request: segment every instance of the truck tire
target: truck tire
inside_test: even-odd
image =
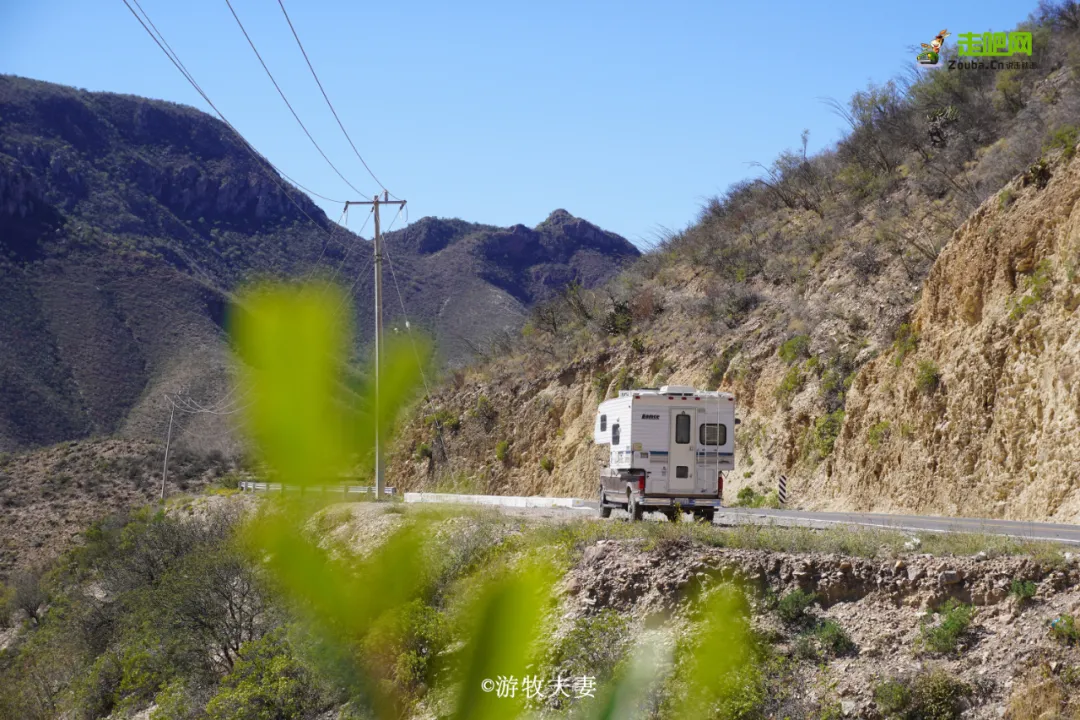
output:
[[[715,510],[711,509],[707,509],[700,512],[700,516],[704,523],[711,525],[714,521],[715,514]]]
[[[612,510],[611,506],[606,503],[603,488],[601,485],[599,496],[600,508],[600,517],[605,519],[610,517]]]
[[[644,507],[639,504],[633,496],[631,496],[628,506],[628,510],[630,517],[630,521],[633,522],[641,521],[643,519]]]

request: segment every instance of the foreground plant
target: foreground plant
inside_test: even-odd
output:
[[[526,558],[489,571],[454,617],[454,629],[464,644],[449,658],[402,652],[400,617],[431,602],[436,574],[421,525],[407,522],[375,552],[362,560],[332,557],[303,531],[307,518],[299,502],[267,508],[246,530],[245,544],[306,623],[321,671],[339,678],[348,688],[351,705],[376,718],[400,718],[410,703],[408,686],[432,681],[453,685],[451,716],[472,719],[522,717],[527,711],[525,693],[492,693],[495,678],[525,678],[542,651],[537,639],[552,602],[553,570],[544,563]],[[332,484],[346,471],[370,458],[376,427],[382,439],[388,436],[399,409],[414,396],[420,369],[413,349],[400,344],[387,348],[375,411],[371,383],[350,381],[347,369],[352,334],[338,309],[344,304],[336,290],[264,285],[243,296],[232,327],[253,398],[246,420],[254,445],[272,476],[289,487]],[[737,717],[756,700],[760,683],[753,677],[745,597],[728,586],[702,604],[701,633],[678,656],[680,694],[670,707],[678,717]],[[641,715],[649,689],[659,690],[658,654],[643,647],[583,709],[595,719]],[[384,662],[395,655],[406,662]],[[225,706],[223,700],[213,707],[219,713]]]

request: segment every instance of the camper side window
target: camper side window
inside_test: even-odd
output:
[[[600,415],[600,431],[606,431],[607,427],[607,419],[605,414]]]
[[[691,419],[689,415],[685,413],[680,413],[676,418],[676,433],[675,442],[678,444],[689,444],[691,436]]]
[[[620,442],[620,426],[617,422],[611,426],[611,445],[618,445]]]
[[[715,424],[707,423],[701,425],[699,431],[699,444],[709,446],[721,446],[726,444],[727,440],[727,427],[723,424]]]

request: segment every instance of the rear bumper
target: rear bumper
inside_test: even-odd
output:
[[[684,508],[723,508],[722,499],[714,497],[661,497],[637,496],[637,504],[648,507],[672,507],[677,504]]]

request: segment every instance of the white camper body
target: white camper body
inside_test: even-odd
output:
[[[722,506],[722,473],[734,469],[735,400],[732,394],[680,386],[665,386],[660,388],[621,391],[617,398],[604,401],[598,408],[594,430],[595,443],[608,445],[610,450],[608,467],[601,471],[600,495],[601,513],[606,518],[615,506],[629,510],[632,519],[639,519],[646,508],[663,510],[673,517],[675,505],[710,519],[717,508]]]

